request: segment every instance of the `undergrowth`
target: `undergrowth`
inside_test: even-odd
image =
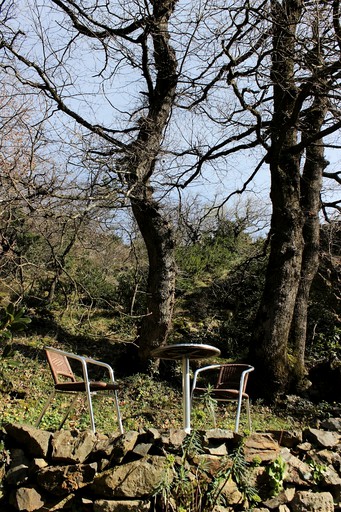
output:
[[[72,347],[58,343],[52,337],[32,337],[16,338],[11,345],[11,351],[6,357],[0,349],[0,425],[12,422],[34,425],[50,392],[52,385],[52,379],[43,348],[49,344],[72,352]],[[154,379],[144,374],[136,374],[128,377],[120,376],[117,381],[120,385],[119,396],[121,413],[125,430],[136,430],[153,427],[161,430],[173,428],[182,428],[182,402],[181,379],[176,378],[171,382]],[[215,427],[233,430],[236,410],[236,404],[220,404],[195,401],[192,412],[192,427],[204,430]],[[253,431],[280,430],[298,428],[305,423],[301,416],[298,423],[293,415],[280,414],[260,402],[253,402],[251,409]],[[109,395],[102,394],[94,397],[93,403],[97,430],[103,433],[111,433],[117,429],[113,398]],[[40,427],[49,430],[57,429],[69,402],[68,397],[58,395],[42,420]],[[90,421],[85,401],[81,397],[66,423],[65,428],[89,428]],[[240,432],[247,432],[246,411],[242,411]],[[214,416],[211,412],[214,407]]]

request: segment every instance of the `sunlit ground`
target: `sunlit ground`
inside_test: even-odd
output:
[[[35,345],[26,345],[24,350],[15,350],[6,358],[0,356],[0,424],[15,422],[22,424],[34,425],[52,388],[52,378],[45,359],[41,359],[42,355],[41,347],[47,340],[37,340]],[[181,379],[175,377],[173,386],[167,382],[154,380],[145,374],[136,374],[119,381],[120,386],[119,395],[120,407],[125,430],[138,430],[152,427],[162,430],[173,428],[182,428],[183,424]],[[316,406],[302,402],[301,411],[297,405],[291,411],[274,409],[259,402],[251,403],[252,430],[262,432],[273,430],[295,429],[307,425],[313,425],[318,415],[328,415],[329,404],[320,404]],[[236,402],[213,404],[213,409],[208,405],[196,400],[193,405],[191,423],[193,428],[198,430],[212,428],[234,429],[236,412]],[[96,427],[99,432],[109,434],[118,430],[113,397],[101,394],[93,398]],[[70,400],[70,396],[58,395],[43,418],[40,428],[56,431]],[[80,397],[77,401],[76,406],[71,412],[64,428],[88,429],[90,424],[86,401]],[[240,432],[249,432],[245,408],[243,406],[240,422]],[[36,350],[37,356],[32,357]]]

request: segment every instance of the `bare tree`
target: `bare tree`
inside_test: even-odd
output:
[[[146,366],[152,348],[165,341],[169,331],[174,301],[175,265],[173,253],[174,246],[172,228],[154,196],[150,181],[155,169],[174,101],[177,81],[177,60],[170,41],[169,24],[176,2],[168,0],[116,4],[113,12],[111,4],[87,6],[79,2],[52,0],[46,8],[41,8],[33,2],[29,2],[30,11],[35,20],[36,40],[37,47],[25,52],[23,44],[25,40],[22,30],[14,28],[11,37],[8,33],[1,41],[7,57],[6,70],[14,73],[22,83],[44,93],[51,103],[51,114],[55,108],[67,115],[87,132],[92,134],[92,158],[104,159],[112,165],[106,186],[108,194],[113,184],[117,190],[117,177],[119,178],[121,195],[129,199],[136,220],[146,245],[149,259],[149,274],[147,288],[147,310],[142,322],[138,340],[140,361]],[[88,103],[83,111],[77,108],[78,85],[88,85],[82,76],[83,83],[77,79],[83,71],[72,57],[74,51],[79,50],[81,57],[88,51],[93,57],[92,63],[86,62],[92,76],[97,75],[106,108],[112,110],[109,119],[97,121]],[[126,90],[116,91],[116,98],[106,92],[114,83],[120,89],[124,80],[136,81],[140,90],[138,99],[130,100],[127,107],[121,102]],[[49,24],[52,15],[56,18],[56,26],[64,27],[61,39],[55,41],[53,23]],[[96,97],[90,84],[91,93],[86,89],[87,99]],[[135,88],[130,86],[127,93]]]
[[[1,41],[6,71],[13,74],[26,85],[43,92],[51,103],[50,115],[65,114],[79,126],[80,136],[91,138],[88,154],[104,171],[94,190],[103,199],[120,193],[123,201],[128,199],[147,248],[149,263],[146,313],[139,332],[140,360],[147,365],[151,349],[167,339],[173,310],[175,271],[173,230],[161,206],[165,194],[175,186],[180,191],[207,175],[225,190],[233,166],[239,165],[248,171],[236,193],[246,191],[258,173],[268,165],[271,182],[272,219],[269,237],[270,253],[264,294],[256,321],[255,340],[250,352],[261,377],[265,371],[272,386],[259,386],[260,393],[272,396],[286,388],[290,379],[289,348],[294,347],[296,362],[293,371],[297,382],[303,377],[304,337],[307,299],[311,280],[316,269],[317,229],[322,174],[327,172],[323,150],[326,140],[341,127],[339,112],[340,48],[340,1],[266,0],[229,2],[222,1],[181,4],[168,0],[132,1],[90,5],[68,0],[52,0],[44,7],[28,0],[38,37],[32,47],[15,24],[7,23],[8,28]],[[95,100],[101,97],[107,109],[100,114]],[[225,194],[222,207],[233,194]]]
[[[262,167],[269,165],[271,184],[272,219],[269,236],[270,254],[263,296],[255,323],[254,340],[249,353],[257,368],[259,394],[271,398],[287,389],[292,381],[301,386],[304,379],[304,359],[306,332],[307,309],[310,286],[318,265],[320,194],[327,164],[325,153],[329,138],[340,129],[340,4],[338,0],[329,3],[316,1],[308,2],[301,0],[275,0],[254,3],[240,2],[226,7],[215,4],[210,12],[220,10],[220,25],[211,23],[202,38],[207,37],[207,44],[220,38],[222,48],[204,61],[204,49],[199,56],[202,67],[192,77],[192,96],[184,96],[183,107],[199,113],[204,121],[212,126],[212,134],[217,133],[216,143],[211,137],[210,145],[198,140],[189,153],[193,163],[185,167],[179,175],[179,186],[185,187],[214,166],[217,174],[225,162],[227,170],[234,154],[239,154],[255,162],[243,186],[233,194],[244,191]],[[290,350],[294,356],[292,365],[288,357]],[[222,92],[225,88],[225,106]]]
[[[269,398],[288,389],[292,373],[296,382],[301,382],[304,377],[304,359],[308,300],[311,283],[318,267],[320,194],[323,173],[327,164],[324,154],[323,138],[340,128],[340,120],[334,99],[337,94],[340,73],[339,2],[333,2],[333,5],[288,1],[274,2],[272,6],[273,40],[271,67],[273,86],[273,112],[271,128],[271,144],[268,154],[271,176],[271,195],[273,207],[272,223],[270,232],[271,246],[265,289],[256,322],[256,343],[253,349],[254,359],[260,370],[266,370],[272,384],[268,392],[265,385],[260,383],[262,394]],[[290,370],[288,355],[291,335],[295,363]]]
[[[18,302],[24,300],[45,307],[52,304],[55,299],[56,287],[76,290],[82,287],[66,269],[75,249],[85,238],[93,240],[101,225],[101,215],[108,208],[104,201],[94,203],[91,197],[94,192],[95,176],[82,188],[80,183],[74,181],[75,176],[71,166],[67,160],[62,164],[61,159],[57,160],[48,139],[48,124],[44,116],[44,105],[27,100],[24,91],[18,84],[3,80],[1,88],[0,117],[0,268],[1,287],[7,300]],[[37,122],[35,114],[38,108],[43,118],[42,122]],[[111,210],[114,206],[113,198],[111,198]],[[91,226],[93,235],[88,234]]]

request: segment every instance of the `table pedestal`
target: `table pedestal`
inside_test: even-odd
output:
[[[186,433],[190,433],[191,429],[191,393],[190,376],[189,363],[190,359],[197,360],[220,355],[220,350],[210,345],[195,343],[186,343],[182,344],[177,344],[161,346],[152,351],[152,356],[162,359],[175,360],[181,360],[182,364],[182,401],[183,407],[184,429]]]
[[[190,376],[189,363],[189,359],[183,356],[182,361],[182,375],[183,407],[184,429],[186,433],[190,433],[191,429],[190,425],[191,423],[191,410],[190,387]]]

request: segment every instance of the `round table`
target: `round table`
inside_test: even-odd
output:
[[[151,353],[152,356],[157,358],[169,360],[182,360],[182,384],[183,402],[184,428],[185,432],[189,433],[191,429],[190,422],[191,401],[190,398],[190,384],[189,361],[207,358],[220,355],[220,350],[210,345],[197,343],[184,343],[180,344],[177,344],[161,346],[155,349]]]

